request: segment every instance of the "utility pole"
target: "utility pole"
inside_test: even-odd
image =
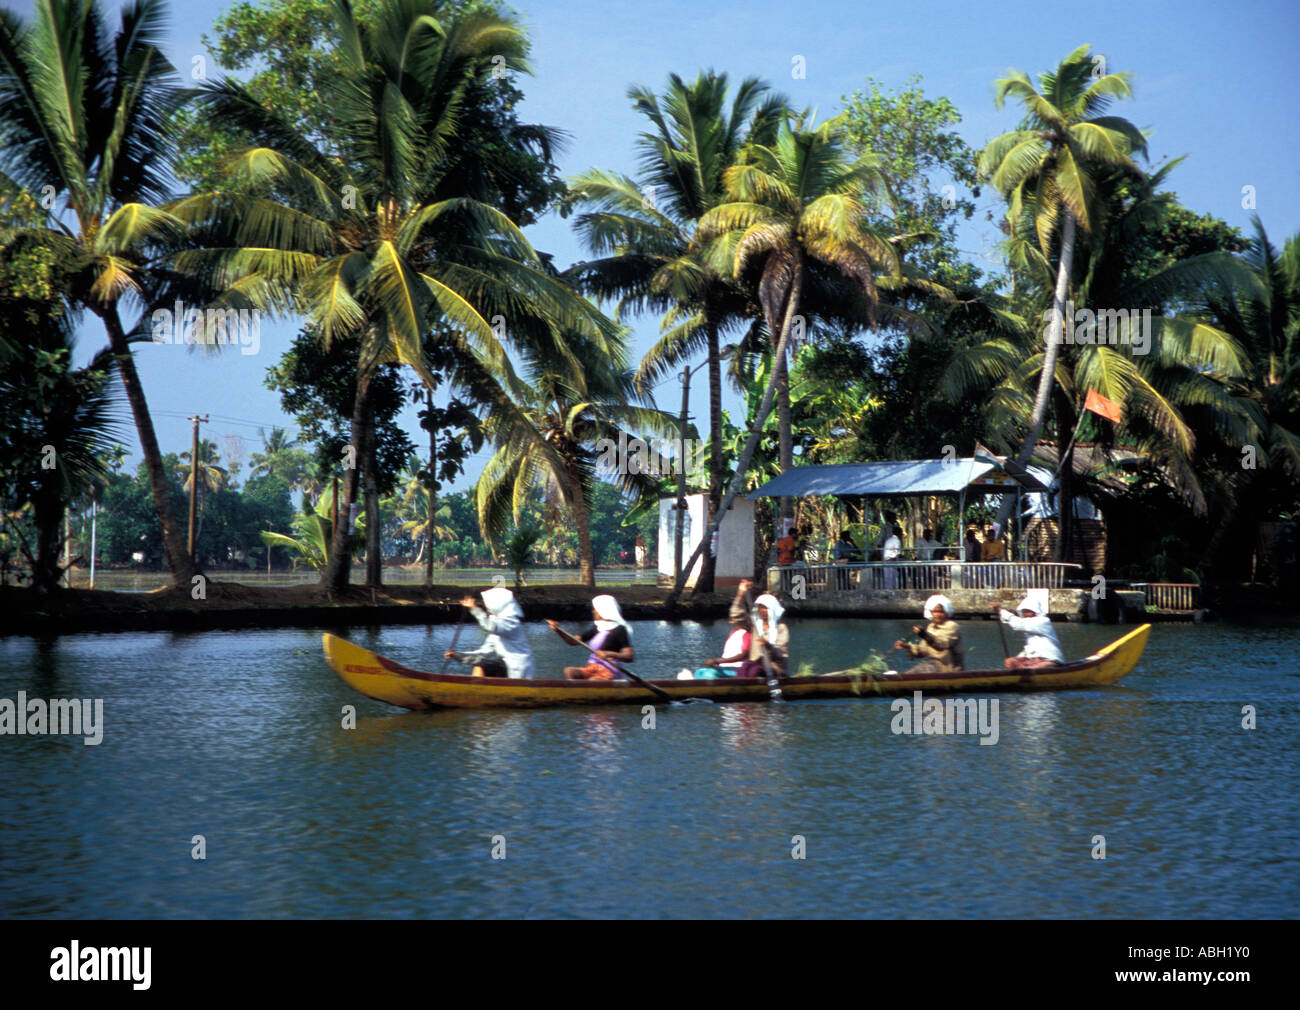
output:
[[[194,563],[196,546],[195,544],[197,509],[197,491],[199,436],[199,423],[209,423],[208,415],[201,416],[195,415],[188,419],[192,422],[192,442],[189,509],[188,522],[188,552],[191,562]]]

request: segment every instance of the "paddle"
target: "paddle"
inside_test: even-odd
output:
[[[993,608],[996,615],[997,626],[999,631],[999,635],[1004,655],[1004,659],[1009,658],[1009,651],[1005,636],[1005,631],[1000,616],[1001,606],[994,603]]]
[[[646,688],[657,696],[670,703],[676,701],[667,692],[648,682],[615,660],[597,656],[599,651],[591,647],[588,643],[566,631],[553,622],[548,622],[554,631],[564,640],[570,644],[580,646],[599,658],[604,663],[610,664],[616,671]]]
[[[450,647],[447,651],[454,652],[462,629],[464,625],[467,609],[462,609],[461,615],[453,636],[453,640]],[[443,664],[439,671],[440,675],[444,673],[447,665],[452,657],[445,655]]]

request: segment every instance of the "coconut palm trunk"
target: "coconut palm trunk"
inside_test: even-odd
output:
[[[721,445],[722,435],[721,412],[721,360],[717,320],[706,316],[706,328],[708,344],[708,372],[710,411],[710,436],[709,481],[706,524],[706,528],[712,528],[722,499],[722,456]],[[699,593],[712,593],[715,587],[717,557],[715,553],[710,549],[705,551],[696,588]]]
[[[566,461],[566,482],[565,495],[572,513],[579,543],[580,578],[583,584],[591,589],[595,589],[594,564],[594,552],[590,535],[588,510],[583,493],[582,478],[573,462]]]
[[[686,577],[703,551],[710,544],[723,516],[730,507],[739,491],[762,434],[763,427],[770,412],[775,398],[778,370],[774,368],[771,374],[751,430],[737,463],[735,473],[714,519],[709,525],[695,550],[679,572],[674,585],[666,600],[667,605],[675,604],[684,588]],[[802,254],[797,250],[793,256],[789,289],[779,331],[780,335],[775,354],[778,361],[784,356],[788,347],[794,319],[801,298],[804,266]],[[774,330],[776,304],[764,304],[770,332]]]
[[[774,375],[776,382],[776,397],[778,416],[779,448],[779,463],[781,472],[785,473],[793,467],[792,411],[791,407],[787,351],[774,361]],[[782,536],[786,519],[792,519],[794,514],[794,498],[790,496],[781,496],[779,503],[779,522],[776,537]]]
[[[114,303],[95,310],[104,323],[137,431],[156,511],[161,525],[164,547],[175,588],[189,589],[199,569],[189,552],[173,507],[171,492],[154,428],[132,353]]]
[[[1042,428],[1055,381],[1056,367],[1064,334],[1066,303],[1073,260],[1076,226],[1074,214],[1067,208],[1063,212],[1063,222],[1057,279],[1052,308],[1051,329],[1045,344],[1043,365],[1029,423],[1029,429],[1017,455],[1018,464],[1025,467],[1031,459]],[[1004,528],[1014,504],[1014,497],[1006,494],[998,512],[998,528]]]
[[[382,586],[382,539],[377,472],[377,433],[372,410],[368,402],[366,414],[364,469],[365,508],[366,522],[366,586],[372,589]]]
[[[368,442],[365,432],[369,408],[370,375],[358,375],[351,426],[351,446],[355,451],[354,459],[344,461],[354,464],[344,469],[344,476],[337,506],[339,519],[332,530],[330,558],[321,583],[331,591],[337,592],[347,588],[352,559],[350,532],[351,507],[357,500],[364,461],[361,457]]]

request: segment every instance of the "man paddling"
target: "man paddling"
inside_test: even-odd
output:
[[[534,663],[523,626],[523,614],[511,590],[503,587],[494,587],[480,593],[487,611],[480,609],[474,596],[466,596],[461,602],[488,635],[480,649],[467,652],[446,651],[444,657],[473,667],[473,676],[504,676],[512,678],[531,678],[534,674]]]
[[[1006,668],[1036,668],[1062,665],[1064,659],[1057,635],[1048,615],[1048,591],[1044,589],[1030,589],[1018,607],[1019,616],[1003,609],[995,603],[993,609],[1001,622],[1026,635],[1026,644],[1017,656],[1008,657],[1004,662]]]

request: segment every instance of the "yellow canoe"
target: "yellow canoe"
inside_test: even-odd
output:
[[[429,673],[411,669],[327,632],[322,639],[327,662],[344,682],[363,695],[396,706],[416,710],[440,708],[524,708],[575,705],[644,704],[658,701],[654,693],[630,680],[597,682],[556,679],[505,679]],[[914,691],[932,693],[1046,690],[1090,687],[1114,683],[1137,666],[1146,644],[1151,625],[1144,624],[1084,659],[1057,667],[1021,670],[1000,669],[894,675],[868,679],[844,673],[780,678],[782,697],[790,699],[909,694]],[[675,699],[706,698],[715,701],[763,701],[771,697],[763,678],[729,678],[714,680],[657,679],[649,681]]]

